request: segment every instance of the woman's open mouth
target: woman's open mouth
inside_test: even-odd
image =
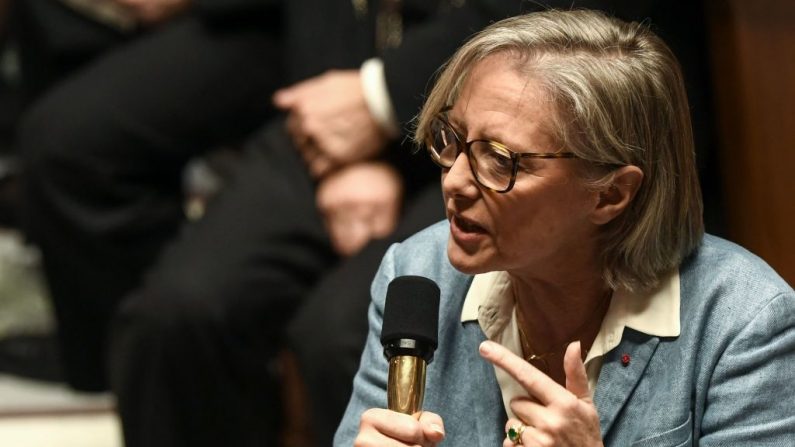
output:
[[[484,228],[472,221],[457,215],[454,215],[452,220],[457,229],[464,233],[486,233],[486,230]]]

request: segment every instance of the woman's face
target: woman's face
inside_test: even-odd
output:
[[[461,153],[450,170],[443,171],[442,184],[447,216],[452,224],[447,255],[457,269],[470,274],[501,270],[524,276],[548,278],[550,274],[563,274],[595,260],[597,227],[589,218],[598,201],[598,193],[586,189],[576,170],[578,159],[522,159],[513,189],[505,193],[496,193],[478,184],[471,172],[466,154]],[[448,116],[450,123],[465,140],[486,139],[499,142],[517,152],[554,152],[567,150],[557,146],[548,129],[553,111],[551,103],[535,81],[522,77],[513,70],[508,55],[497,54],[489,57],[476,65]]]

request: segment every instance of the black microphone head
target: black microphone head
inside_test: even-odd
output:
[[[434,281],[420,276],[400,276],[391,281],[388,287],[385,306],[381,336],[381,341],[385,349],[385,355],[389,358],[395,355],[413,355],[424,358],[428,364],[432,359],[433,353],[437,346],[438,332],[438,319],[440,295],[440,290]]]

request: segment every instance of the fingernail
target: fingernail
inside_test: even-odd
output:
[[[479,348],[481,353],[484,354],[490,354],[492,351],[491,342],[489,341],[485,341],[480,344]]]
[[[431,423],[429,426],[432,430],[442,435],[444,435],[445,434],[443,428],[439,425],[435,423]]]

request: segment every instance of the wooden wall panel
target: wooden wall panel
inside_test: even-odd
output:
[[[708,3],[716,109],[721,150],[720,154],[726,210],[728,236],[760,256],[773,266],[791,285],[795,285],[795,0],[717,0]]]

